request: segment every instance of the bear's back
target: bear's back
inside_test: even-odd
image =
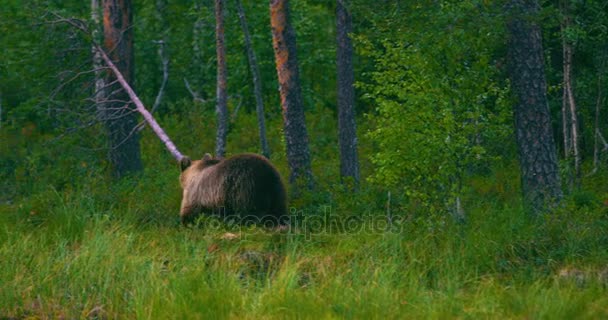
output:
[[[282,216],[286,214],[285,203],[286,193],[280,176],[278,172],[270,162],[264,157],[254,154],[240,154],[227,159],[217,164],[215,169],[217,175],[223,177],[223,188],[227,210],[230,210],[237,214],[269,215],[276,216]]]

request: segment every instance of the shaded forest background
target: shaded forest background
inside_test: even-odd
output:
[[[405,3],[388,1],[375,4],[355,0],[347,6],[353,20],[354,66],[359,147],[364,185],[392,193],[398,203],[406,206],[423,207],[423,211],[444,211],[470,189],[469,177],[487,175],[498,167],[505,171],[516,171],[516,150],[512,116],[513,102],[507,72],[507,3],[478,1]],[[3,54],[0,87],[3,144],[2,165],[2,202],[9,203],[52,187],[59,190],[82,183],[84,178],[108,174],[107,138],[95,111],[91,45],[86,35],[58,20],[58,16],[79,18],[90,23],[91,7],[78,2],[9,1],[2,9],[4,18],[1,24]],[[134,2],[134,89],[150,109],[163,82],[163,59],[168,60],[168,82],[154,114],[184,152],[196,157],[214,149],[216,89],[215,20],[213,2]],[[544,2],[536,21],[542,26],[548,98],[565,191],[577,190],[581,177],[602,168],[606,146],[602,133],[607,121],[602,112],[606,107],[603,91],[607,51],[606,8],[601,1]],[[339,182],[337,139],[336,22],[335,3],[324,1],[299,1],[291,4],[292,23],[296,32],[303,102],[309,128],[314,177],[327,189]],[[235,3],[226,2],[225,27],[228,77],[227,90],[230,125],[227,153],[261,152],[254,123],[255,100],[244,40]],[[265,115],[269,122],[268,138],[274,146],[271,160],[282,167],[286,156],[280,121],[281,113],[267,2],[243,2],[260,71]],[[145,170],[164,173],[172,170],[168,154],[145,150],[159,147],[145,129],[142,150]],[[567,83],[571,83],[577,119],[577,149],[568,146],[572,133],[561,126],[571,127],[571,115],[562,111]],[[571,66],[566,77],[565,48],[571,48]]]

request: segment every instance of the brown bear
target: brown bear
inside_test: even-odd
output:
[[[183,195],[180,212],[180,217],[183,224],[192,223],[201,213],[214,215],[218,215],[222,218],[236,220],[240,223],[256,223],[285,225],[287,220],[287,208],[285,187],[277,170],[266,158],[255,154],[240,154],[224,159],[213,158],[208,153],[200,160],[191,161],[187,156],[180,161],[181,168],[180,183],[183,190]]]

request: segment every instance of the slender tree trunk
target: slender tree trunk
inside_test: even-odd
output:
[[[106,97],[113,102],[104,103],[105,110],[104,115],[107,130],[109,137],[109,145],[110,149],[109,156],[110,162],[113,166],[115,177],[121,177],[127,174],[143,170],[140,154],[138,134],[135,129],[137,122],[135,110],[131,107],[129,97],[118,83],[109,88],[108,92],[116,92],[110,97]],[[132,8],[131,0],[103,0],[104,47],[111,59],[125,78],[128,83],[132,84],[134,76]],[[115,76],[109,73],[109,83],[114,82]]]
[[[244,35],[248,59],[252,75],[254,87],[254,92],[256,103],[256,109],[262,153],[266,158],[270,158],[270,150],[267,141],[266,134],[263,99],[262,94],[262,86],[260,74],[255,53],[253,48],[244,10],[240,0],[236,0],[237,9],[240,22]]]
[[[599,139],[603,136],[601,135],[600,120],[600,110],[603,103],[602,78],[605,71],[606,57],[604,51],[600,58],[600,66],[598,71],[597,86],[597,94],[595,110],[594,138],[594,157],[593,162],[594,166],[591,174],[595,173],[599,169],[600,163],[599,154],[600,156],[600,143]]]
[[[580,187],[581,169],[580,171],[581,160],[579,142],[578,120],[576,106],[572,86],[572,64],[573,50],[572,46],[568,41],[566,37],[566,32],[570,25],[570,20],[567,3],[562,2],[562,11],[564,18],[561,23],[562,40],[563,50],[563,96],[566,100],[562,105],[563,110],[568,105],[568,110],[566,111],[570,116],[569,121],[563,121],[564,125],[569,122],[570,127],[569,134],[571,151],[571,155],[573,158],[573,163],[574,171],[570,178],[570,188],[576,187]],[[567,160],[570,156],[570,152],[569,151],[566,155]],[[562,115],[565,115],[564,111],[562,111]]]
[[[282,107],[288,164],[290,168],[290,183],[296,187],[301,183],[305,184],[312,189],[313,181],[307,131],[305,121],[304,108],[301,93],[296,47],[296,36],[289,19],[289,9],[288,0],[270,0],[270,8],[273,43]]]
[[[572,49],[570,45],[568,45],[569,49],[568,50],[568,62],[569,66],[568,71],[568,82],[567,87],[568,93],[567,93],[570,110],[571,122],[570,120],[571,127],[572,147],[574,162],[574,170],[573,183],[576,188],[580,187],[581,173],[581,159],[579,143],[579,136],[577,110],[575,102],[574,95],[572,87]]]
[[[601,79],[601,75],[598,75],[597,84],[597,94],[595,110],[594,133],[594,157],[593,161],[594,167],[593,172],[597,171],[599,167],[599,135],[601,135],[600,126],[600,108],[603,99],[602,94]]]
[[[106,92],[104,90],[105,86],[103,72],[103,62],[100,53],[96,50],[95,46],[92,46],[93,61],[94,77],[94,83],[95,83],[93,96],[97,107],[98,117],[103,120],[104,118],[103,114],[105,109],[102,104],[105,99]],[[91,0],[91,17],[93,25],[92,36],[95,43],[100,43],[102,32],[103,34],[102,25],[100,19],[100,0]]]
[[[524,202],[528,211],[533,214],[539,214],[556,205],[562,196],[555,144],[553,137],[550,115],[546,95],[546,85],[541,33],[540,28],[534,21],[539,9],[538,3],[534,0],[511,0],[508,7],[510,15],[508,21],[509,41],[508,45],[509,71],[514,93],[517,99],[514,109],[515,127],[521,171],[522,187]]]
[[[161,61],[161,65],[163,76],[160,87],[151,111],[153,114],[161,104],[169,76],[169,62],[170,60],[167,51],[169,26],[166,18],[165,17],[165,11],[167,7],[167,3],[166,0],[156,0],[156,18],[159,24],[159,32],[161,35],[161,39],[155,42],[159,45],[158,52]]]
[[[201,18],[202,14],[200,0],[194,0],[194,8],[196,15],[196,20],[194,24],[192,30],[193,37],[192,41],[193,59],[192,61],[193,67],[197,74],[201,73],[201,67],[203,64],[202,54],[200,45],[202,37],[202,33],[203,21]],[[199,91],[195,86],[199,83],[198,78],[195,78],[194,81],[195,89],[192,91]]]
[[[564,159],[568,159],[571,155],[570,130],[570,124],[569,126],[570,119],[568,111],[568,102],[567,91],[565,86],[562,91],[562,105],[561,109],[562,119],[562,131],[563,137]],[[565,51],[564,56],[565,58]]]
[[[353,179],[356,186],[359,182],[359,165],[357,151],[357,139],[355,113],[354,77],[352,57],[353,59],[353,49],[349,35],[352,29],[351,16],[347,6],[348,0],[337,0],[336,17],[337,15],[337,76],[338,88],[337,92],[339,144],[340,144],[340,172],[342,178],[349,177]]]
[[[228,131],[228,116],[227,101],[226,80],[227,76],[226,59],[224,36],[224,0],[215,0],[216,34],[217,69],[217,106],[216,104],[217,122],[216,151],[216,157],[224,157],[225,153],[227,133]]]

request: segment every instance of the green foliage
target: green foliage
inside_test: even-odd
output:
[[[433,213],[445,210],[461,192],[464,175],[490,162],[505,151],[497,152],[493,145],[508,140],[511,126],[507,85],[500,79],[494,55],[499,44],[495,41],[502,37],[500,25],[491,18],[489,8],[482,6],[473,6],[468,2],[442,2],[442,4],[425,7],[414,6],[404,10],[406,15],[393,18],[387,38],[375,39],[363,34],[356,37],[360,53],[373,61],[374,71],[369,74],[369,80],[359,84],[367,101],[376,108],[367,117],[375,124],[368,137],[378,145],[378,152],[371,158],[377,169],[369,179],[387,188],[403,192],[410,201]],[[422,15],[434,16],[432,22],[416,18]]]

